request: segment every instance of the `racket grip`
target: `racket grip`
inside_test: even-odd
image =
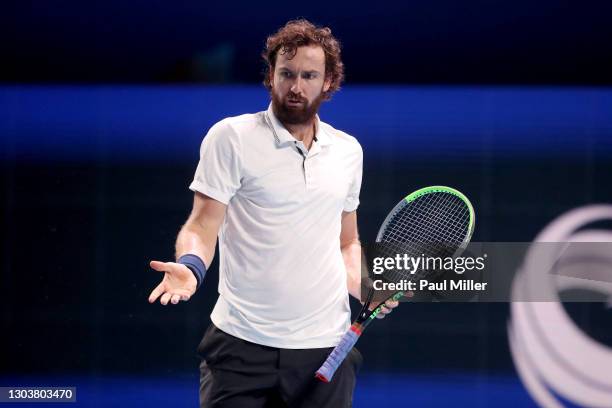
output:
[[[335,372],[351,350],[357,341],[361,334],[361,330],[357,327],[354,324],[343,336],[339,344],[335,347],[321,367],[317,371],[315,375],[316,378],[324,382],[330,382]]]

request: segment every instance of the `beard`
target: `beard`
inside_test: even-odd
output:
[[[320,106],[324,99],[325,95],[323,92],[309,104],[308,103],[307,99],[298,96],[290,92],[283,98],[280,98],[273,90],[271,93],[274,112],[280,122],[284,124],[295,125],[307,124],[313,120],[318,111]],[[298,106],[291,106],[287,103],[289,99],[302,103]]]

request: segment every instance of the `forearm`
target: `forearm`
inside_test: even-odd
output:
[[[207,267],[209,267],[214,257],[216,241],[216,232],[212,232],[204,225],[199,224],[197,221],[189,219],[185,225],[181,229],[176,240],[175,253],[176,259],[185,254],[194,254],[201,258]]]
[[[343,245],[341,249],[342,254],[347,274],[347,285],[349,294],[356,298],[356,299],[360,301],[361,293],[361,245],[358,239],[355,239]]]

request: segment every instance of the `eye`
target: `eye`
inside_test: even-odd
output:
[[[280,72],[281,77],[286,78],[290,78],[292,77],[292,73],[288,71],[281,71],[281,74]]]
[[[305,73],[303,76],[304,79],[308,79],[309,80],[314,79],[316,78],[316,74],[314,73]]]

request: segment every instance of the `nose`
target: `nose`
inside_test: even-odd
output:
[[[292,92],[297,95],[301,95],[302,93],[302,79],[300,75],[298,75],[294,81],[291,87],[291,92]]]

